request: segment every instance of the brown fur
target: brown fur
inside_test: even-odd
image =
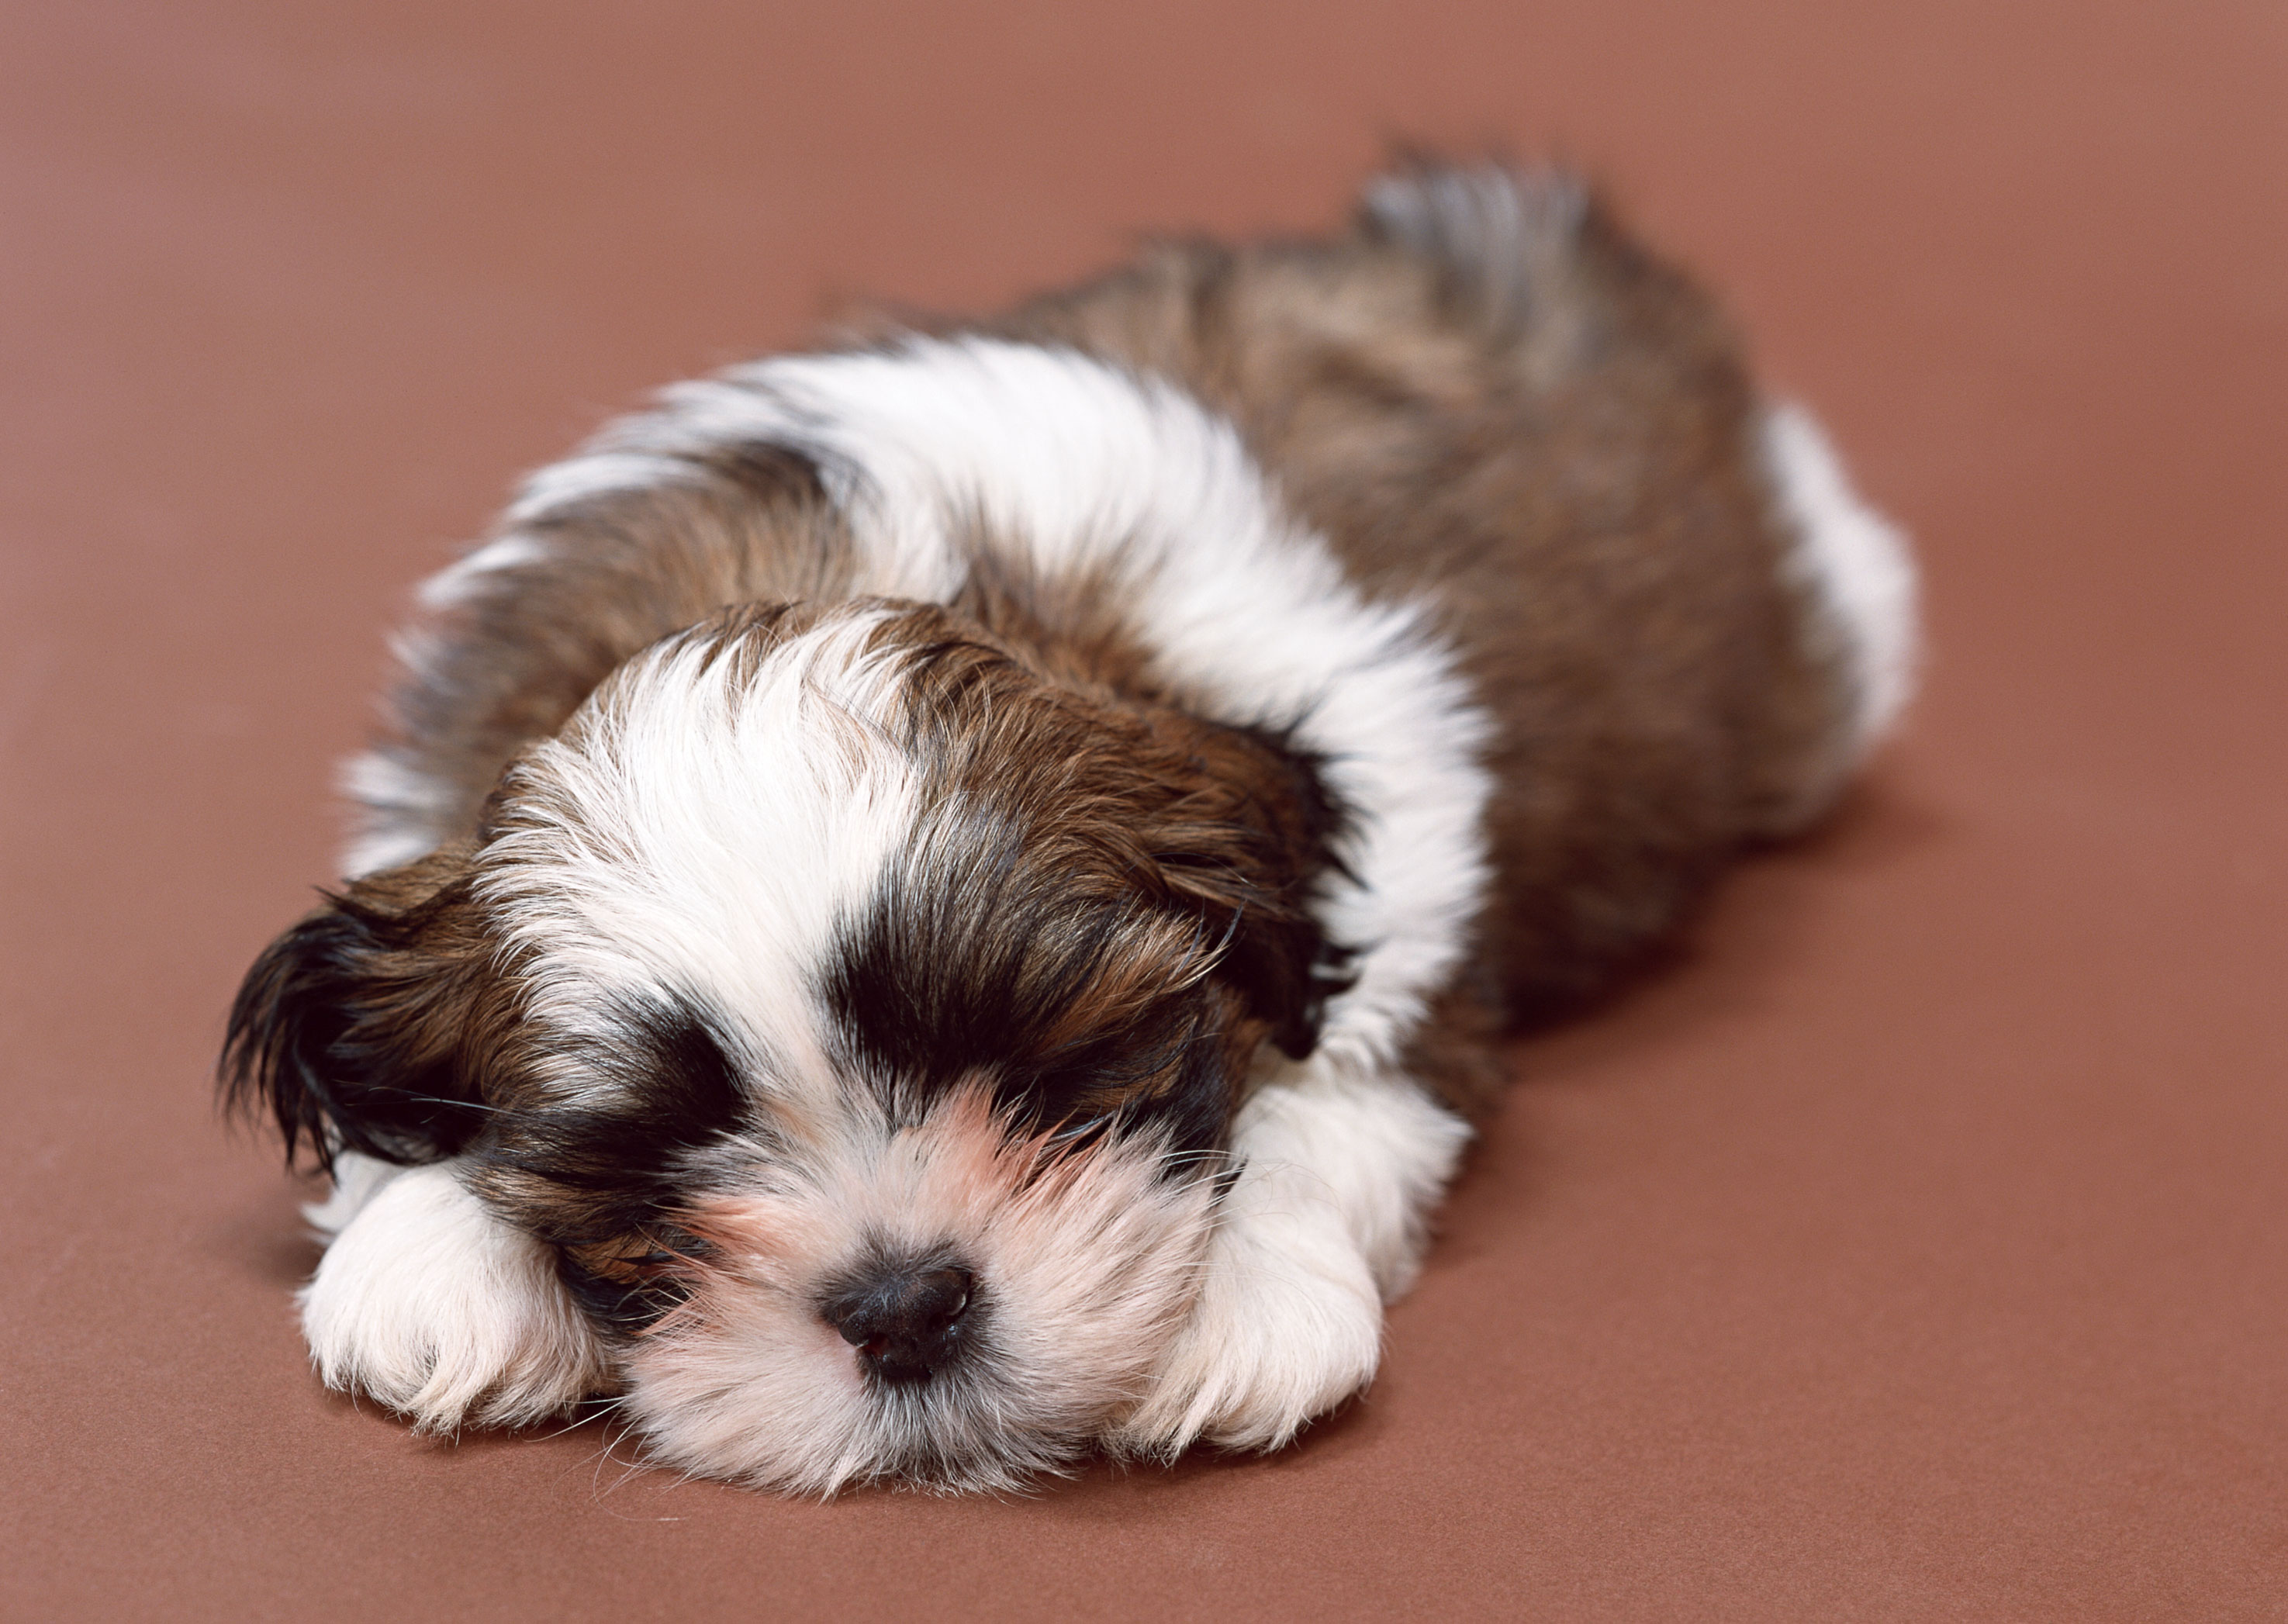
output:
[[[305,1138],[322,1161],[330,1161],[337,1133],[345,1147],[394,1160],[426,1160],[457,1147],[479,1125],[487,1096],[504,1093],[519,1052],[517,990],[471,888],[471,844],[462,841],[409,865],[354,882],[269,947],[250,972],[234,1010],[223,1066],[231,1104],[252,1111],[266,1078],[282,1074],[294,1085],[266,1089],[289,1156]]]
[[[1236,994],[1251,1018],[1227,1041],[1246,1050],[1267,1030],[1291,1051],[1307,1051],[1316,1001],[1312,980],[1326,948],[1309,908],[1314,886],[1330,864],[1333,810],[1323,804],[1310,764],[1275,737],[1218,725],[1144,694],[1139,653],[1095,614],[1077,614],[1054,632],[1045,622],[1086,584],[1057,586],[1045,603],[1005,577],[979,574],[963,598],[982,622],[954,612],[918,607],[894,625],[894,637],[920,653],[910,702],[913,754],[930,764],[929,801],[968,803],[1026,830],[1015,885],[1034,889],[1052,910],[1044,925],[1080,898],[1133,899],[1145,905],[1126,942],[1045,1039],[1063,1045],[1123,1025],[1123,1003],[1150,987],[1181,987],[1209,970]],[[993,622],[1029,636],[1009,643],[984,630]]]
[[[483,575],[460,602],[433,619],[415,643],[412,667],[394,694],[391,758],[454,790],[430,821],[441,843],[471,832],[508,762],[529,741],[553,736],[607,676],[640,649],[727,606],[746,603],[827,602],[849,595],[846,531],[806,461],[774,447],[685,459],[690,483],[595,495],[520,529],[550,550],[547,559]]]
[[[1075,348],[1173,378],[1230,416],[1289,499],[1377,594],[1432,597],[1500,732],[1490,759],[1499,784],[1489,820],[1499,877],[1483,941],[1509,1013],[1522,1018],[1593,993],[1666,931],[1726,857],[1746,841],[1789,829],[1832,780],[1844,699],[1840,675],[1808,653],[1811,608],[1779,584],[1782,548],[1753,448],[1755,397],[1730,328],[1690,281],[1626,239],[1601,206],[1589,205],[1572,249],[1557,241],[1529,260],[1513,305],[1498,301],[1468,271],[1400,248],[1370,223],[1331,245],[1167,245],[1092,286],[1034,301],[995,330]]]
[[[1070,347],[1174,380],[1231,418],[1299,513],[1322,531],[1371,595],[1432,598],[1498,728],[1490,827],[1499,878],[1482,923],[1480,964],[1443,994],[1410,1057],[1450,1104],[1482,1110],[1499,1074],[1488,1046],[1505,1023],[1562,1006],[1607,984],[1669,929],[1730,852],[1799,824],[1831,793],[1839,771],[1845,684],[1810,630],[1814,609],[1781,580],[1782,535],[1752,442],[1758,402],[1730,329],[1690,281],[1635,245],[1595,202],[1542,209],[1517,263],[1495,271],[1464,242],[1422,242],[1370,215],[1347,236],[1320,243],[1161,246],[1132,266],[974,329]],[[1291,927],[1327,856],[1289,759],[1270,742],[1199,722],[1148,681],[1146,660],[1092,582],[1021,582],[996,572],[981,549],[933,692],[958,701],[932,725],[946,786],[1012,799],[1046,836],[1038,856],[1184,900],[1259,936]],[[441,843],[466,837],[516,751],[559,729],[601,680],[637,649],[727,605],[846,598],[848,538],[806,462],[763,446],[693,462],[691,485],[594,497],[528,529],[552,550],[549,561],[490,574],[428,632],[429,659],[400,692],[397,759],[453,786],[433,826]],[[1257,955],[1274,977],[1298,974],[1292,951]],[[1108,973],[1104,1009],[1131,995]]]
[[[1706,298],[1567,180],[1434,169],[1375,185],[1357,228],[1327,242],[1163,246],[1131,267],[975,329],[1167,379],[1229,421],[1287,510],[1263,511],[1223,432],[1158,392],[1120,392],[1094,367],[921,345],[888,368],[733,375],[607,432],[589,461],[544,476],[497,551],[441,579],[397,699],[398,737],[353,773],[369,817],[361,875],[262,955],[233,1010],[225,1089],[274,1113],[289,1145],[451,1166],[390,1186],[460,1239],[468,1278],[357,1217],[305,1300],[321,1368],[437,1424],[537,1415],[605,1378],[668,1463],[811,1488],[889,1472],[966,1487],[1007,1487],[1090,1443],[1168,1456],[1195,1439],[1271,1448],[1371,1374],[1380,1291],[1402,1289],[1463,1133],[1387,1066],[1473,1115],[1497,1097],[1505,1030],[1610,984],[1668,931],[1727,857],[1816,812],[1856,747],[1859,651],[1811,595],[1764,463],[1767,423],[1732,334]],[[1036,406],[1094,398],[1112,449],[1166,444],[1178,501],[1236,473],[1180,554],[1345,639],[1299,655],[1299,626],[1253,614],[1179,627],[1164,654],[1132,609],[1148,583],[1153,503],[1134,535],[994,535],[985,514],[1059,513],[1092,447],[1032,432]],[[883,448],[887,529],[924,556],[865,559],[833,495],[874,449],[789,450],[815,423],[830,446],[903,379],[916,440]],[[905,512],[904,454],[980,485],[966,547],[942,554],[944,512]],[[1492,895],[1475,907],[1478,717],[1439,652],[1406,641],[1421,621],[1445,639],[1490,725]],[[1319,1066],[1233,1121],[1270,1048],[1301,1060],[1355,963],[1364,980]],[[1181,651],[1217,623],[1265,645],[1212,651],[1282,693],[1188,690]],[[947,419],[967,368],[981,392],[1037,384],[973,446]],[[1275,554],[1290,517],[1318,531],[1377,614],[1324,590],[1322,558]],[[1013,559],[1077,539],[1108,566],[1052,579]],[[1281,655],[1335,670],[1319,714]],[[906,1294],[913,1277],[963,1281],[958,1301]],[[851,1329],[860,1310],[907,1321],[896,1335]],[[946,603],[859,597],[886,581]]]
[[[899,744],[926,770],[928,804],[961,808],[944,826],[956,844],[976,830],[1021,829],[1013,866],[996,875],[995,905],[964,889],[930,945],[965,963],[998,947],[1010,978],[996,985],[997,1061],[1013,1077],[1057,1069],[1085,1076],[1087,1087],[1054,1095],[1057,1109],[1084,1121],[1216,1078],[1245,1078],[1253,1050],[1267,1034],[1299,1047],[1292,1010],[1315,998],[1311,980],[1323,944],[1307,902],[1326,857],[1324,817],[1309,804],[1310,776],[1277,741],[1124,695],[1109,681],[1134,669],[1137,652],[1084,615],[1064,634],[1045,632],[1069,591],[981,571],[957,609],[899,604],[875,644],[910,667]],[[568,1251],[577,1268],[638,1296],[675,1268],[676,1225],[584,1180],[580,1169],[627,1128],[553,1103],[545,1075],[568,1060],[601,1071],[651,1059],[638,1054],[540,1057],[520,1026],[517,966],[472,890],[475,842],[462,841],[412,864],[359,880],[272,951],[280,965],[300,962],[311,935],[373,922],[340,977],[361,1042],[421,1079],[423,1137],[378,1149],[476,1157],[476,1186]],[[751,604],[720,611],[675,636],[745,680],[772,647],[816,624],[827,605]],[[512,830],[549,794],[545,777],[513,772],[485,809],[483,836]],[[1219,1086],[1199,1107],[1219,1130],[1236,1098]],[[614,681],[608,677],[573,734],[612,709]],[[941,875],[912,888],[920,903],[955,891]],[[322,1023],[306,1034],[322,1051],[333,1030]],[[951,936],[961,929],[979,935],[965,951]],[[300,1127],[322,1145],[319,1121]]]

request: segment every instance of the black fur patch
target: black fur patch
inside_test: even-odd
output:
[[[690,1158],[727,1133],[750,1124],[745,1087],[728,1048],[710,1021],[684,1006],[623,1003],[605,1021],[612,1041],[593,1040],[569,1058],[593,1083],[596,1104],[543,1105],[499,1112],[473,1149],[476,1185],[513,1214],[522,1227],[559,1246],[593,1246],[653,1231],[680,1204],[687,1190]]]
[[[617,1255],[608,1260],[587,1259],[562,1248],[558,1249],[558,1276],[585,1316],[601,1330],[613,1335],[633,1335],[651,1327],[688,1298],[689,1287],[678,1270],[685,1262],[704,1258],[711,1248],[695,1237],[669,1228],[646,1232],[648,1248]]]
[[[1232,1095],[1219,1050],[1219,1034],[1197,986],[1180,987],[1126,1009],[1112,1022],[1074,1019],[1074,1008],[1094,989],[1106,962],[1153,906],[1135,898],[1068,898],[1029,874],[1020,862],[1024,836],[1013,820],[981,812],[891,863],[870,903],[838,931],[819,991],[855,1069],[876,1080],[894,1118],[918,1114],[939,1093],[967,1078],[989,1078],[998,1103],[1021,1127],[1115,1130],[1148,1120],[1168,1125],[1177,1149],[1204,1150],[1220,1142]],[[1215,943],[1199,940],[1200,955],[1212,957]],[[1181,927],[1202,935],[1204,928],[1183,918]]]
[[[1288,772],[1290,804],[1298,826],[1291,835],[1301,858],[1292,895],[1283,899],[1280,917],[1241,915],[1235,927],[1241,939],[1226,959],[1223,972],[1247,997],[1251,1006],[1271,1016],[1273,1042],[1291,1059],[1306,1059],[1315,1050],[1328,999],[1348,989],[1357,978],[1348,970],[1356,951],[1327,937],[1310,904],[1320,878],[1330,873],[1355,880],[1339,848],[1353,815],[1326,783],[1326,757],[1295,743],[1296,724],[1284,726],[1232,726]]]
[[[480,1087],[457,1045],[408,1044],[407,1032],[429,1025],[427,1006],[441,1006],[457,994],[447,972],[413,948],[443,902],[435,899],[404,914],[371,907],[350,897],[329,897],[328,903],[270,945],[250,970],[234,1002],[218,1071],[220,1096],[226,1111],[274,1117],[290,1162],[306,1142],[321,1168],[330,1170],[340,1148],[403,1165],[454,1155],[484,1124]]]

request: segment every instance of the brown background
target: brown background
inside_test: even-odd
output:
[[[1580,4],[1037,5],[19,4],[0,30],[0,1076],[5,1076],[0,1602],[19,1618],[1288,1617],[2157,1620],[2288,1617],[2288,767],[2281,703],[2288,659],[2288,10],[2259,4],[1940,4],[1850,15],[1829,0]],[[272,1151],[217,1128],[206,1073],[237,974],[330,870],[330,764],[357,741],[405,589],[481,527],[510,480],[657,383],[794,339],[840,293],[981,307],[1105,263],[1138,227],[1302,228],[1330,221],[1388,133],[1574,154],[1728,294],[1774,376],[1823,409],[1869,489],[1920,538],[1936,654],[1912,725],[1831,835],[1740,874],[1677,970],[1598,1018],[1518,1051],[1519,1089],[1470,1170],[1370,1398],[1277,1459],[1085,1477],[1021,1502],[863,1493],[821,1506],[631,1473],[598,1431],[437,1447],[320,1391],[306,1371],[286,1294],[311,1261]]]

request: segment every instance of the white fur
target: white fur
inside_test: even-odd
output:
[[[1171,1458],[1198,1438],[1230,1447],[1272,1449],[1286,1443],[1301,1425],[1367,1384],[1378,1363],[1383,1306],[1411,1286],[1426,1239],[1426,1215],[1450,1176],[1469,1130],[1403,1080],[1317,1065],[1259,1089],[1240,1113],[1234,1140],[1246,1160],[1212,1241],[1198,1303],[1156,1368],[1145,1401],[1124,1422],[1114,1441],[1132,1452]]]
[[[1322,539],[1291,516],[1229,424],[1175,388],[1067,352],[993,341],[910,341],[887,353],[775,360],[668,392],[663,409],[609,429],[588,455],[535,477],[510,517],[524,525],[602,495],[689,477],[679,456],[761,440],[815,457],[859,546],[857,591],[943,601],[964,574],[956,538],[981,530],[1045,574],[1084,570],[1108,579],[1163,679],[1212,719],[1284,725],[1327,760],[1331,786],[1354,812],[1346,863],[1317,903],[1331,937],[1358,948],[1355,985],[1329,1002],[1319,1052],[1259,1089],[1234,1128],[1241,1175],[1216,1219],[1195,1313],[1130,1321],[1119,1369],[1098,1360],[1100,1384],[1140,1406],[1114,1427],[1120,1447],[1164,1455],[1197,1438],[1269,1448],[1371,1377],[1384,1302],[1410,1280],[1423,1224],[1467,1131],[1396,1069],[1426,1001],[1458,964],[1489,875],[1480,817],[1490,782],[1477,757],[1490,726],[1418,605],[1365,601]],[[834,924],[915,824],[910,783],[870,729],[882,695],[856,649],[870,622],[863,613],[832,621],[776,651],[743,685],[688,650],[647,654],[528,765],[527,826],[505,836],[486,883],[538,970],[535,1018],[596,1037],[599,993],[690,992],[743,1023],[763,1087],[843,1130],[819,1177],[883,1166],[888,1140],[850,1126],[807,989]],[[844,1415],[761,1398],[790,1389],[775,1375],[745,1401],[728,1395],[743,1355],[677,1335],[658,1343],[683,1356],[639,1385],[634,1411],[668,1457],[728,1473],[815,1486],[867,1472],[896,1451]],[[431,1374],[401,1310],[369,1319],[377,1349],[321,1315],[334,1371],[425,1415],[473,1400],[473,1374]],[[417,777],[373,757],[355,770],[369,805],[418,807]],[[806,1308],[796,1340],[823,1374],[848,1359]],[[450,598],[485,558],[522,558],[512,532],[433,589]],[[430,1245],[435,1264],[494,1271],[496,1252]],[[360,844],[354,864],[406,859],[383,833]],[[1089,1258],[1069,1248],[1058,1265],[1087,1275]],[[1128,1368],[1157,1372],[1140,1395]]]
[[[544,565],[552,552],[545,542],[527,533],[511,533],[474,549],[424,583],[417,594],[422,606],[434,611],[456,606],[489,574]]]
[[[449,793],[432,777],[377,749],[353,757],[344,763],[338,779],[341,791],[357,803],[363,812],[361,830],[347,846],[343,858],[344,873],[352,879],[417,860],[436,848],[433,831],[451,804]]]
[[[632,661],[565,734],[542,746],[523,772],[517,826],[491,848],[481,883],[530,962],[531,1015],[570,1038],[614,1035],[599,993],[647,998],[662,989],[699,998],[739,1023],[762,1085],[822,1101],[838,1089],[809,986],[840,922],[862,906],[888,856],[913,839],[917,811],[906,760],[878,734],[889,693],[884,663],[862,654],[885,610],[846,611],[774,650],[750,679],[735,679],[729,658],[709,664],[707,646],[667,644]],[[558,1081],[576,1097],[586,1081],[569,1073]]]
[[[387,1184],[406,1170],[406,1167],[354,1152],[338,1151],[332,1167],[332,1188],[325,1200],[304,1205],[303,1214],[322,1242],[330,1243]]]
[[[1331,784],[1356,813],[1346,856],[1354,878],[1331,881],[1319,908],[1333,939],[1361,947],[1355,986],[1330,1002],[1318,1054],[1266,1098],[1309,1098],[1330,1112],[1320,1129],[1300,1136],[1275,1105],[1250,1112],[1235,1128],[1233,1151],[1252,1168],[1222,1215],[1200,1333],[1163,1371],[1163,1402],[1132,1434],[1156,1448],[1207,1435],[1268,1446],[1363,1382],[1374,1367],[1380,1317],[1374,1277],[1402,1278],[1369,1251],[1387,1237],[1362,1232],[1334,1207],[1299,1216],[1286,1190],[1358,1187],[1368,1204],[1396,1202],[1410,1225],[1439,1194],[1464,1130],[1394,1068],[1426,997],[1455,968],[1489,875],[1480,818],[1490,783],[1476,756],[1489,731],[1448,651],[1426,633],[1419,607],[1363,601],[1323,541],[1290,516],[1229,424],[1164,381],[1140,377],[1069,352],[984,340],[912,340],[888,353],[775,360],[667,392],[667,410],[617,425],[565,488],[592,495],[613,469],[747,440],[790,444],[819,460],[859,542],[859,590],[941,600],[963,578],[955,537],[972,523],[1044,571],[1107,570],[1162,673],[1208,717],[1235,722],[1299,720],[1299,741],[1329,757]],[[1267,1261],[1293,1249],[1304,1259],[1283,1281]],[[1217,1290],[1223,1274],[1274,1284]]]
[[[317,1368],[329,1387],[372,1395],[428,1430],[451,1431],[466,1422],[514,1426],[559,1413],[600,1384],[607,1366],[596,1336],[560,1286],[552,1248],[494,1216],[461,1183],[452,1162],[395,1171],[361,1157],[345,1156],[338,1168],[336,1197],[309,1214],[321,1227],[338,1226],[315,1275],[299,1295],[303,1327]]]
[[[1776,488],[1782,517],[1799,540],[1790,566],[1797,579],[1810,584],[1825,614],[1815,635],[1840,646],[1855,702],[1849,725],[1848,757],[1855,762],[1893,723],[1913,693],[1918,654],[1916,571],[1904,534],[1861,500],[1817,420],[1800,405],[1783,404],[1768,410],[1763,422],[1763,452]]]
[[[504,518],[511,526],[528,524],[598,495],[698,482],[702,476],[691,464],[663,456],[592,454],[547,466],[531,475]],[[491,544],[496,548],[516,538],[511,535]]]
[[[666,392],[667,409],[615,426],[591,456],[596,479],[635,454],[687,453],[755,439],[789,445],[818,458],[862,550],[858,590],[941,601],[960,585],[964,561],[954,541],[973,521],[1045,571],[1108,570],[1158,670],[1212,719],[1240,723],[1300,721],[1299,741],[1329,757],[1332,786],[1358,814],[1347,858],[1357,880],[1331,882],[1320,910],[1335,939],[1362,947],[1355,986],[1330,1002],[1323,1041],[1331,1063],[1387,1066],[1464,950],[1459,924],[1473,915],[1490,876],[1480,817],[1491,784],[1477,757],[1490,731],[1448,649],[1428,635],[1421,605],[1368,603],[1348,582],[1326,543],[1290,515],[1229,424],[1162,378],[1136,376],[1069,351],[989,340],[910,340],[890,352],[776,359]]]
[[[759,1485],[824,1493],[847,1483],[908,1470],[939,1486],[1012,1489],[1034,1472],[1056,1470],[1132,1406],[1197,1291],[1213,1169],[1172,1181],[1163,1176],[1158,1145],[1119,1140],[1038,1171],[1043,1146],[1009,1142],[981,1090],[944,1097],[923,1124],[893,1125],[862,1089],[830,1118],[814,1119],[751,1161],[750,1193],[720,1200],[690,1220],[714,1244],[713,1262],[689,1303],[630,1350],[624,1413],[664,1463]],[[980,1341],[968,1358],[919,1388],[883,1394],[862,1378],[858,1356],[817,1313],[821,1287],[874,1253],[922,1255],[949,1245],[976,1270],[978,1299],[964,1323]]]
[[[1328,757],[1331,785],[1357,813],[1346,857],[1355,876],[1330,881],[1320,911],[1335,939],[1361,947],[1355,986],[1329,1002],[1323,1041],[1331,1061],[1386,1067],[1464,950],[1459,923],[1473,915],[1490,876],[1480,817],[1491,784],[1478,758],[1490,725],[1418,603],[1368,603],[1347,580],[1325,542],[1288,513],[1229,424],[1162,378],[1137,376],[1069,351],[983,339],[912,340],[889,352],[775,359],[664,392],[664,409],[613,424],[587,453],[533,476],[509,517],[528,525],[615,490],[640,490],[695,477],[683,456],[762,440],[813,456],[853,526],[862,558],[855,590],[942,602],[960,586],[965,563],[955,540],[976,521],[1043,570],[1108,571],[1159,670],[1211,718],[1237,723],[1299,721],[1298,741]],[[385,757],[354,763],[346,785],[368,806],[418,825],[441,794]],[[513,531],[444,573],[426,590],[448,597],[543,543]],[[419,855],[412,832],[378,828],[352,848],[352,873]]]

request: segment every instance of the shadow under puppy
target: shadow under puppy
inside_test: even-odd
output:
[[[655,1461],[798,1492],[887,1477],[956,1488],[1007,1487],[1093,1449],[1166,1459],[1196,1441],[1274,1448],[1372,1377],[1385,1305],[1413,1279],[1430,1210],[1500,1072],[1490,1045],[1517,1016],[1589,993],[1660,934],[1728,856],[1816,817],[1906,693],[1913,582],[1899,538],[1858,503],[1808,417],[1761,400],[1712,304],[1567,177],[1423,165],[1374,181],[1348,235],[1236,249],[1187,242],[994,321],[756,363],[679,387],[528,482],[496,537],[426,585],[390,741],[349,772],[362,818],[346,887],[261,956],[234,1010],[225,1087],[330,1168],[330,1248],[301,1303],[318,1369],[433,1429],[529,1422],[610,1393]]]

